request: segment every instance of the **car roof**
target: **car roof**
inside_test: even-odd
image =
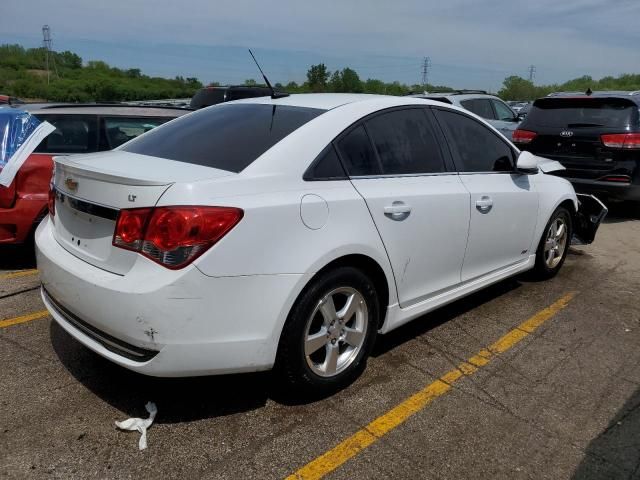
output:
[[[177,117],[190,112],[191,110],[183,108],[169,107],[164,106],[160,107],[148,106],[114,105],[82,104],[39,104],[32,107],[28,106],[24,109],[35,115],[61,114],[72,115],[99,115],[122,116],[163,117]]]
[[[631,100],[640,106],[640,91],[594,91],[588,95],[584,92],[576,92],[553,92],[542,98],[583,98],[595,97],[600,98],[623,98]]]
[[[274,99],[268,96],[262,97],[256,97],[228,102],[225,104],[242,103],[280,105],[331,110],[344,105],[365,102],[382,102],[387,103],[391,106],[398,106],[414,104],[426,104],[441,105],[440,102],[432,101],[425,99],[404,96],[404,97],[386,95],[368,94],[340,93],[306,93],[304,94],[293,94],[286,97]]]

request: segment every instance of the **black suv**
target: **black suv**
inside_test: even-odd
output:
[[[225,102],[247,98],[270,96],[272,91],[267,87],[257,86],[208,86],[197,91],[191,100],[190,108],[194,109],[198,109]]]
[[[640,92],[587,92],[587,94],[558,93],[536,100],[526,118],[514,133],[513,141],[522,150],[527,150],[537,155],[559,161],[567,170],[553,173],[565,177],[572,182],[577,191],[600,194],[615,199],[640,201]]]

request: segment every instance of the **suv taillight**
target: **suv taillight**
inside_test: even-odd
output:
[[[179,269],[189,264],[217,242],[233,228],[243,218],[243,210],[231,207],[187,206],[172,206],[166,207],[131,209],[121,210],[118,217],[112,244],[117,247],[135,251],[170,269]]]
[[[601,140],[603,144],[607,147],[611,148],[632,149],[640,149],[640,133],[624,133],[620,134],[605,134],[601,135]]]
[[[13,207],[15,201],[16,195],[16,183],[15,179],[8,187],[0,186],[0,208],[9,208]]]
[[[532,131],[524,130],[520,129],[516,129],[513,134],[512,139],[514,143],[527,144],[533,141],[537,135],[537,133]]]

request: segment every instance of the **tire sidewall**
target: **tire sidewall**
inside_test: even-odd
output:
[[[543,277],[548,278],[555,276],[562,267],[564,263],[570,247],[573,231],[572,217],[569,211],[564,207],[558,207],[551,216],[546,225],[539,243],[538,249],[536,253],[536,263],[535,268],[538,274]],[[565,223],[567,230],[567,236],[566,245],[561,260],[555,267],[551,268],[546,264],[544,256],[544,249],[547,236],[552,223],[560,216],[564,217]]]
[[[376,338],[380,308],[377,292],[373,283],[364,273],[353,267],[341,267],[322,273],[305,288],[296,301],[287,319],[281,336],[275,368],[282,373],[288,383],[308,392],[319,393],[329,393],[340,389],[353,382],[363,371]],[[367,330],[363,346],[351,365],[337,375],[329,378],[320,376],[313,372],[307,364],[304,345],[308,320],[321,298],[331,291],[340,287],[352,287],[361,293],[367,305]]]

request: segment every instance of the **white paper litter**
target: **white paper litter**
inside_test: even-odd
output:
[[[133,431],[137,431],[141,433],[141,436],[139,442],[139,450],[143,450],[147,448],[147,430],[152,424],[157,413],[157,408],[154,402],[149,402],[144,406],[150,415],[148,419],[134,418],[130,418],[120,422],[116,421],[115,423],[116,427],[122,430]]]

